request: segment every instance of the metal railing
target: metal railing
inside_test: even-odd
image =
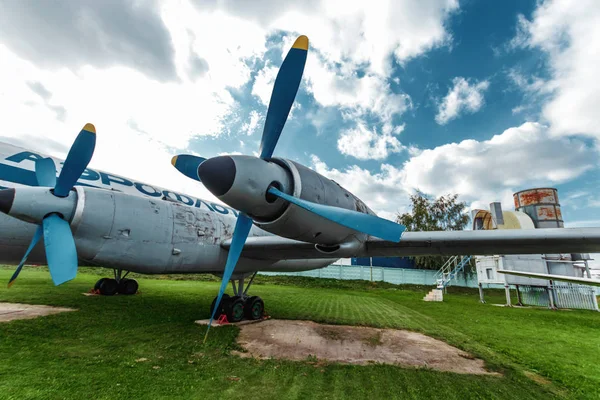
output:
[[[585,309],[598,311],[598,303],[596,299],[596,291],[594,287],[562,282],[553,282],[550,293],[546,287],[520,286],[519,289],[523,304],[528,305],[547,307],[552,304],[559,309]],[[549,294],[553,296],[552,302],[550,301]]]
[[[462,271],[471,258],[471,255],[459,256],[455,256],[450,258],[446,262],[437,272],[435,276],[435,281],[438,289],[443,289],[450,284],[452,280],[456,278],[458,273]]]

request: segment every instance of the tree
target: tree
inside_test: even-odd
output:
[[[467,204],[464,202],[457,202],[458,194],[453,195],[449,194],[435,199],[421,192],[417,191],[417,193],[410,196],[412,207],[411,213],[397,214],[397,222],[406,226],[407,231],[453,231],[462,230],[470,223],[470,218],[466,210]],[[438,269],[450,258],[442,256],[417,256],[411,258],[419,268],[426,269]]]

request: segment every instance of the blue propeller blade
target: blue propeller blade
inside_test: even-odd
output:
[[[87,123],[79,134],[72,146],[67,156],[55,187],[54,194],[60,197],[66,197],[85,170],[91,159],[95,148],[96,138],[96,131],[94,125]]]
[[[172,165],[180,172],[186,176],[192,179],[197,181],[201,181],[198,175],[198,166],[207,159],[201,157],[190,155],[182,155],[174,156],[171,161]]]
[[[311,212],[329,220],[354,230],[368,234],[388,241],[399,242],[402,235],[406,228],[402,225],[388,220],[371,215],[336,207],[318,204],[294,197],[282,192],[272,186],[268,192],[272,194]]]
[[[305,36],[299,36],[285,58],[277,75],[269,104],[259,152],[261,159],[266,159],[271,157],[287,119],[299,87],[303,72],[307,56],[308,44],[308,38]]]
[[[216,312],[220,308],[219,306],[223,295],[229,282],[236,265],[240,257],[244,245],[252,226],[252,219],[242,213],[240,213],[237,219],[224,271],[221,284],[213,312],[210,319],[204,341],[206,341],[207,336]]]
[[[43,219],[43,231],[46,256],[50,273],[55,285],[59,285],[65,282],[75,278],[77,272],[78,264],[77,254],[74,239],[68,222],[64,220],[56,214],[51,214]]]
[[[57,180],[56,175],[56,168],[54,162],[51,158],[44,158],[35,162],[35,172],[38,184],[38,186],[49,187],[54,188]]]
[[[14,273],[10,279],[8,285],[9,288],[13,285],[26,261],[30,253],[42,237],[43,230],[42,226],[38,226],[33,238],[25,254]]]

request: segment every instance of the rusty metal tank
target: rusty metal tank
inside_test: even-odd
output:
[[[523,212],[531,218],[536,228],[564,228],[564,223],[558,198],[557,188],[535,188],[517,192],[513,195],[515,210]]]

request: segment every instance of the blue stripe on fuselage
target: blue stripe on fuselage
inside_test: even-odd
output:
[[[107,184],[101,186],[97,186],[77,181],[76,185],[120,192],[128,192],[112,187],[114,185],[121,185],[124,187],[132,187],[139,192],[141,196],[146,197],[160,198],[164,197],[171,201],[197,208],[205,206],[208,211],[222,215],[226,215],[231,213],[234,217],[238,217],[238,211],[215,203],[209,202],[189,196],[166,190],[158,190],[154,187],[150,185],[134,182],[121,177],[91,170],[86,170],[88,174],[92,176],[92,180],[96,180]],[[37,179],[34,171],[21,168],[0,163],[0,180],[27,186],[37,186]],[[147,190],[152,188],[152,191]]]
[[[38,186],[37,179],[34,171],[24,169],[3,164],[0,164],[0,179],[6,181],[10,182],[24,185],[29,186]],[[76,185],[90,187],[99,188],[93,185],[77,182]]]

